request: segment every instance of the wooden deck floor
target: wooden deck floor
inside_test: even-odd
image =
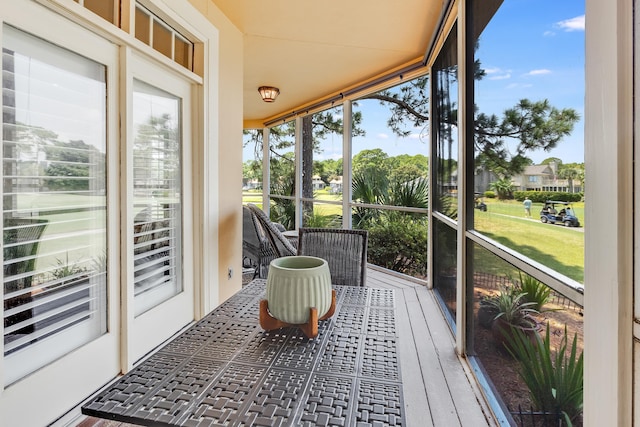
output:
[[[454,347],[454,340],[433,293],[421,284],[375,269],[369,268],[367,272],[367,286],[392,289],[396,290],[397,316],[401,347],[399,351],[407,423],[407,427],[477,427],[498,425],[482,396],[479,387],[473,378],[466,363],[457,356]],[[132,425],[88,417],[77,427],[124,427]]]
[[[401,347],[399,351],[407,423],[409,427],[493,426],[498,424],[494,419],[467,365],[457,356],[453,337],[433,293],[422,285],[369,267],[367,274],[367,286],[374,287],[391,288],[396,290],[397,315]]]

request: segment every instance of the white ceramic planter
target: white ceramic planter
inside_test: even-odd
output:
[[[274,259],[270,264],[266,288],[266,297],[270,314],[277,319],[290,324],[305,324],[309,319],[310,308],[316,307],[319,318],[325,315],[331,306],[332,292],[330,272],[326,260],[320,258],[307,256],[291,256]]]

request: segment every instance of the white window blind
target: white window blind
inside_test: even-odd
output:
[[[182,172],[181,153],[181,117],[180,113],[181,99],[138,80],[134,80],[133,106],[134,142],[133,152],[134,196],[133,208],[136,213],[133,226],[134,244],[133,248],[134,268],[135,315],[139,315],[177,294],[182,290],[182,262],[181,203],[182,191],[181,176]]]
[[[2,133],[3,167],[2,207],[3,217],[3,299],[5,379],[11,383],[106,332],[106,95],[105,66],[5,25],[3,29],[2,71],[3,109]]]

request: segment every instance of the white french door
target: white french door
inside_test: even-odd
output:
[[[131,54],[128,80],[129,92],[126,134],[127,167],[124,183],[127,189],[127,225],[129,232],[126,244],[127,282],[127,320],[131,326],[128,338],[128,364],[135,361],[194,319],[193,263],[192,243],[192,208],[190,164],[191,166],[192,83],[159,65]]]
[[[118,132],[117,107],[119,80],[119,50],[117,46],[34,2],[19,1],[3,2],[0,11],[0,44],[2,48],[2,212],[3,244],[2,248],[3,350],[0,366],[0,412],[3,425],[45,425],[60,415],[60,408],[70,408],[120,372],[120,294],[118,287],[119,206],[117,174],[107,173],[118,169]],[[26,400],[39,403],[36,411],[24,404]],[[52,391],[63,383],[63,392]]]
[[[140,54],[121,40],[117,45],[32,0],[11,0],[0,7],[0,44],[2,48],[2,211],[3,215],[2,274],[3,353],[0,359],[0,425],[47,425],[75,406],[194,319],[192,145],[192,102],[195,83],[182,73]]]

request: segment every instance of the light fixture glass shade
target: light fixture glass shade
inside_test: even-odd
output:
[[[258,90],[264,102],[274,102],[276,98],[279,94],[280,93],[279,89],[275,87],[266,86],[262,86],[258,88]]]

